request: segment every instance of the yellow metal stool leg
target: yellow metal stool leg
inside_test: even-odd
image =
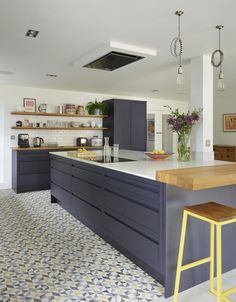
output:
[[[180,242],[178,259],[177,266],[176,276],[174,294],[174,300],[172,301],[177,302],[178,300],[178,295],[180,283],[181,271],[183,257],[185,240],[186,231],[187,221],[188,215],[186,211],[184,210],[183,216],[181,233]]]
[[[222,229],[221,224],[216,224],[216,237],[217,242],[216,242],[217,260],[217,287],[216,292],[217,298],[217,302],[221,302],[222,300]]]
[[[214,251],[215,233],[215,226],[212,222],[210,225],[210,290],[213,294],[214,292]]]

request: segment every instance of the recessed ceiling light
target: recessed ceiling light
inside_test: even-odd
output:
[[[55,78],[59,76],[55,74],[54,74],[46,74],[47,77],[54,77]]]
[[[11,75],[15,73],[11,71],[1,70],[0,69],[0,74],[3,75]]]
[[[39,31],[30,29],[26,32],[25,36],[33,38],[36,38],[39,33]]]
[[[154,93],[159,92],[159,90],[158,89],[154,89],[150,91]]]

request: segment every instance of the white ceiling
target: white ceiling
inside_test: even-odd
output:
[[[234,82],[236,62],[235,52],[236,48],[236,20],[235,16],[236,6],[235,0],[200,0],[196,1],[190,0],[75,0],[0,0],[0,70],[13,71],[13,75],[0,75],[0,84],[11,84],[59,89],[88,91],[102,93],[164,98],[179,100],[187,100],[189,95],[189,81],[190,71],[189,60],[194,57],[206,53],[210,53],[217,48],[217,32],[214,26],[222,23],[225,27],[222,33],[222,45],[225,55],[224,71],[227,90],[220,95],[229,96],[236,96],[236,86]],[[156,57],[148,58],[112,72],[88,69],[80,67],[73,67],[72,62],[110,40],[131,44],[146,48],[157,49],[158,53]],[[177,18],[173,13],[180,9],[185,11],[182,20],[182,27],[184,47],[183,58],[187,61],[184,65],[185,81],[184,93],[178,94],[175,83],[177,62],[169,53],[170,40],[176,35],[177,27]],[[33,29],[41,31],[36,39],[25,37],[27,29]],[[44,75],[49,74],[57,74],[59,78],[49,78]],[[159,93],[151,93],[152,89],[159,89]]]

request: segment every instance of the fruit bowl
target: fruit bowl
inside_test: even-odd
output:
[[[143,153],[152,159],[159,160],[163,160],[174,154],[175,153],[158,153],[160,154],[149,152],[145,152]]]

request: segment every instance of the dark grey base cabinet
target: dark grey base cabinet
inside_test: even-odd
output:
[[[50,189],[50,156],[49,152],[60,151],[58,149],[54,150],[50,149],[51,150],[22,150],[24,151],[16,150],[12,150],[12,186],[13,190],[18,193],[41,190],[46,190]],[[61,151],[66,151],[63,148]]]
[[[125,100],[117,99],[110,99],[103,102],[108,105],[108,118],[105,118],[103,122],[104,127],[107,127],[108,129],[104,131],[104,136],[109,136],[111,145],[115,144],[119,144],[121,149],[124,149],[140,151],[145,151],[146,149],[147,126],[146,125],[146,102],[142,101]]]
[[[163,284],[164,282],[163,252],[162,223],[162,204],[161,202],[163,185],[157,182],[106,169],[77,161],[62,158],[58,156],[51,155],[51,188],[52,202],[56,202],[78,219],[105,239]]]

